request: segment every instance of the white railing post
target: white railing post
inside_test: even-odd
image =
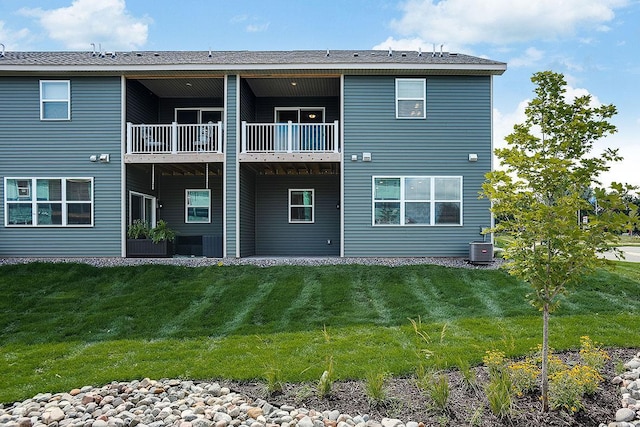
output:
[[[247,122],[242,120],[241,125],[241,153],[246,153],[247,151]]]
[[[176,122],[172,122],[171,127],[171,153],[173,154],[177,154],[178,152],[178,123]]]
[[[333,139],[332,137],[333,145],[333,152],[337,154],[340,150],[339,149],[339,121],[335,119],[333,129]]]
[[[293,123],[292,121],[288,121],[287,138],[287,152],[290,153],[292,152],[293,140]]]
[[[126,153],[128,154],[132,153],[132,135],[133,137],[132,128],[132,123],[127,121],[126,126]]]
[[[223,141],[223,122],[219,120],[218,124],[217,135],[217,147],[216,152],[218,153],[222,153]]]

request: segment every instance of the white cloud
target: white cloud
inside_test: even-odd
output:
[[[508,61],[510,67],[530,67],[537,64],[544,56],[544,52],[533,47],[527,48],[522,56],[514,58]]]
[[[391,27],[403,38],[387,40],[399,43],[393,48],[399,48],[400,43],[424,41],[429,45],[433,43],[444,43],[448,46],[468,46],[483,43],[490,43],[498,46],[516,42],[524,42],[536,39],[544,39],[549,40],[574,33],[579,29],[585,28],[600,31],[606,30],[605,23],[614,19],[614,10],[628,5],[630,0],[567,0],[563,1],[551,0],[520,1],[506,0],[485,0],[481,2],[476,0],[408,0],[402,5],[403,15],[400,19],[391,21]]]
[[[21,45],[28,41],[31,37],[30,31],[26,28],[15,30],[5,27],[5,22],[0,20],[0,42],[4,44],[6,50],[19,50]]]
[[[148,25],[151,21],[149,17],[137,18],[130,15],[126,8],[125,0],[74,0],[70,6],[56,9],[44,10],[40,8],[30,9],[21,9],[20,13],[26,16],[36,18],[41,26],[46,30],[50,38],[62,42],[67,49],[87,49],[91,43],[101,43],[103,48],[107,50],[130,50],[139,48],[147,42],[148,30]]]
[[[269,23],[265,23],[263,24],[253,24],[247,25],[246,30],[248,32],[262,32],[267,30],[269,26]]]

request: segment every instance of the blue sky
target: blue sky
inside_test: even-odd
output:
[[[1,0],[0,5],[0,42],[10,51],[90,50],[92,42],[108,51],[143,50],[209,50],[378,49],[404,49],[432,51],[434,43],[446,51],[464,53],[507,62],[509,67],[505,75],[494,78],[494,144],[500,146],[505,135],[524,118],[524,107],[532,95],[531,75],[536,71],[549,70],[563,73],[568,81],[568,94],[593,94],[595,102],[615,104],[619,112],[613,121],[618,127],[618,133],[599,143],[595,148],[617,147],[626,160],[615,164],[603,180],[625,182],[640,186],[640,101],[640,0],[326,0],[322,1],[288,0]]]

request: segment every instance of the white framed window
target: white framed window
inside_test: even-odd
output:
[[[462,176],[373,176],[372,181],[372,225],[377,226],[457,226],[462,225]]]
[[[129,225],[133,224],[134,221],[139,220],[143,221],[150,227],[155,227],[156,223],[156,210],[157,202],[156,197],[142,193],[131,191],[129,193]]]
[[[70,120],[70,81],[66,80],[40,80],[40,120]]]
[[[314,189],[289,189],[289,223],[314,223]]]
[[[4,190],[5,227],[92,227],[94,223],[94,215],[93,178],[14,178],[6,177],[4,181]]]
[[[185,223],[211,223],[211,202],[210,198],[211,194],[211,189],[187,189],[185,193],[186,197],[185,208]]]
[[[422,78],[398,78],[396,81],[395,93],[396,97],[396,119],[422,119],[426,118],[426,79]]]

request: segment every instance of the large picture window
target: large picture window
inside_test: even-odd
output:
[[[408,176],[406,177],[373,177],[373,225],[410,226],[462,225],[462,177],[418,176]]]
[[[70,81],[64,80],[42,80],[40,83],[40,116],[41,120],[70,120]]]
[[[314,189],[289,189],[289,223],[314,223]]]
[[[210,199],[211,191],[210,189],[186,189],[186,202],[185,223],[211,223],[211,203]]]
[[[62,226],[93,226],[93,178],[5,178],[4,185],[5,203],[5,226]]]
[[[426,80],[414,78],[400,78],[396,80],[396,118],[409,119],[422,119],[426,118]]]

